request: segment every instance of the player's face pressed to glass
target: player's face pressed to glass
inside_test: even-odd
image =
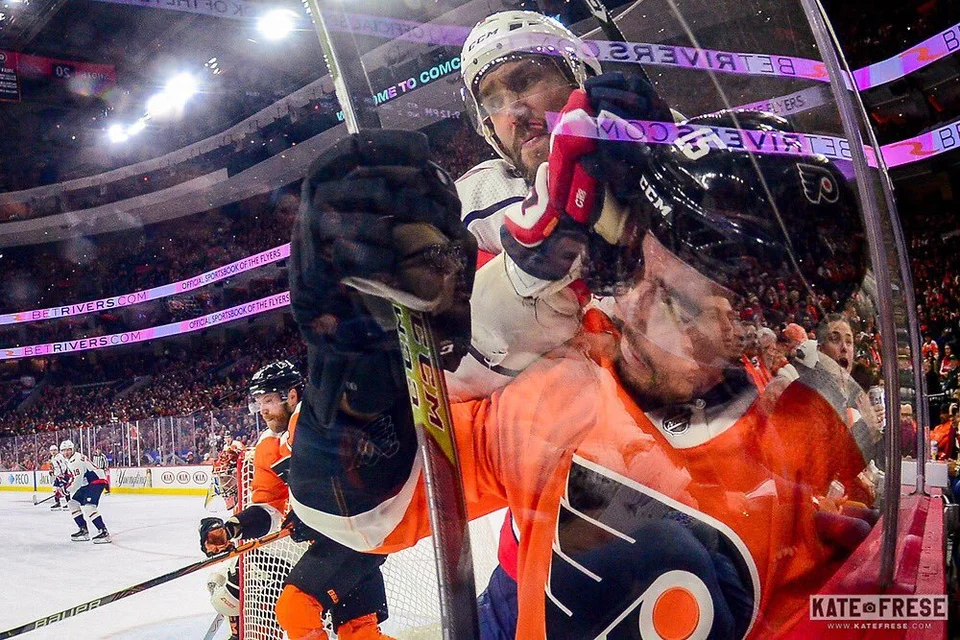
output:
[[[708,391],[722,379],[723,372],[740,353],[740,338],[733,309],[725,290],[672,255],[649,233],[644,242],[645,270],[643,278],[626,294],[617,299],[618,314],[623,323],[618,370],[626,385],[641,395],[666,404],[688,401]]]
[[[478,88],[480,105],[493,127],[496,137],[511,160],[532,183],[538,166],[547,160],[549,153],[549,130],[546,119],[546,113],[558,113],[565,105],[575,85],[561,71],[557,61],[542,57],[533,57],[500,63],[483,76]]]

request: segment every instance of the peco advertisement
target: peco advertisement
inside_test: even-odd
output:
[[[107,472],[112,490],[118,493],[136,493],[194,495],[204,495],[210,484],[211,475],[209,466],[179,466],[175,467],[158,467],[112,468]],[[50,490],[52,483],[49,471],[0,470],[0,491],[39,491]]]

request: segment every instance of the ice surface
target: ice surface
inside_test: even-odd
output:
[[[30,492],[0,492],[0,632],[160,575],[202,559],[197,530],[200,519],[207,516],[229,517],[229,513],[211,513],[204,510],[202,496],[103,495],[100,509],[114,541],[108,545],[72,542],[68,537],[77,529],[68,511],[50,511],[51,501],[34,506]],[[205,582],[212,568],[208,568],[22,636],[26,639],[202,640],[216,616],[210,604]],[[477,584],[485,586],[495,561],[497,533],[504,514],[497,512],[473,524],[474,545],[486,544],[488,559],[477,566]],[[396,629],[388,619],[383,630],[407,640],[440,637],[438,624],[415,631]],[[229,637],[229,626],[224,620],[214,638],[222,640]]]
[[[68,511],[50,511],[50,502],[34,506],[30,492],[0,492],[0,591],[4,596],[0,608],[0,630],[5,630],[177,569],[204,558],[199,548],[197,528],[200,518],[212,515],[204,509],[202,496],[105,495],[101,502],[101,512],[114,540],[108,545],[72,542],[68,537],[77,529]],[[205,588],[209,568],[42,629],[21,636],[27,639],[104,639],[119,640],[202,639],[216,616]],[[225,621],[214,638],[221,639],[230,636]]]

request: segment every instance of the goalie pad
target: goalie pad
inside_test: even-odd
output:
[[[208,577],[207,586],[210,596],[212,605],[215,610],[226,617],[240,616],[239,587],[237,564],[237,557],[231,561],[216,568]]]

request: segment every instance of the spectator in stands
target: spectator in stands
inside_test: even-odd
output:
[[[817,328],[817,340],[820,351],[838,363],[848,374],[852,371],[854,363],[854,332],[849,320],[841,314],[828,314]]]
[[[939,348],[937,343],[932,338],[931,333],[926,333],[924,336],[924,341],[921,348],[921,352],[923,359],[930,359],[936,362],[939,358]]]
[[[954,354],[953,345],[948,343],[943,346],[943,357],[940,364],[939,373],[941,379],[945,387],[951,387],[947,383],[948,379],[960,363],[960,360]]]
[[[779,369],[786,365],[788,362],[779,345],[776,334],[773,330],[768,327],[764,327],[758,330],[757,337],[764,365],[771,375],[775,375]]]
[[[904,458],[912,459],[916,456],[917,446],[917,425],[913,417],[913,407],[908,403],[902,403],[900,409],[901,437],[901,451]]]
[[[935,442],[937,446],[936,453],[936,460],[956,459],[957,455],[957,404],[951,404],[948,410],[943,410],[940,417],[941,421],[939,425],[932,430],[929,437],[930,442]]]

